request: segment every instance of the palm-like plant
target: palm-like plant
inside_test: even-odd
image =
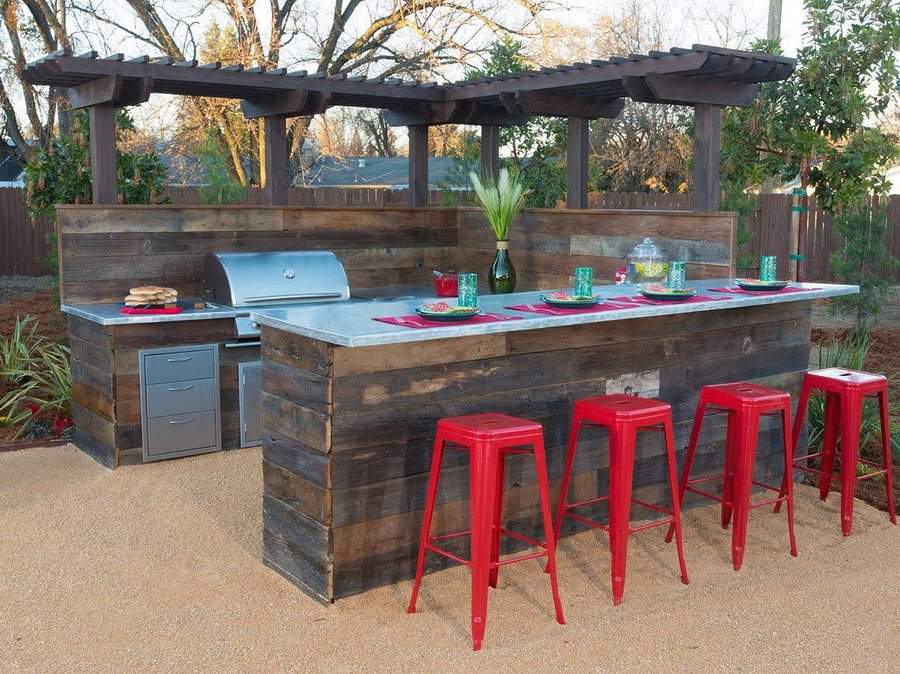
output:
[[[510,224],[523,206],[527,193],[516,170],[500,169],[498,178],[494,180],[492,176],[480,177],[474,172],[469,174],[478,200],[487,218],[489,225],[498,241],[506,241],[508,237]]]

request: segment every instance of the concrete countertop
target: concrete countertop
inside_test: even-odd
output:
[[[233,318],[237,315],[232,308],[208,305],[205,309],[186,308],[178,314],[129,315],[120,313],[121,305],[110,303],[95,303],[74,305],[62,304],[60,309],[64,313],[86,319],[105,326],[188,321],[214,319]]]
[[[285,309],[260,310],[251,313],[251,318],[261,324],[341,346],[355,347],[415,342],[478,335],[595,323],[618,320],[729,309],[818,299],[859,293],[858,286],[796,283],[804,291],[785,294],[759,295],[729,295],[714,292],[710,294],[730,298],[722,301],[691,303],[674,302],[664,305],[646,305],[613,311],[556,316],[503,309],[508,305],[540,302],[541,291],[479,297],[479,304],[484,311],[516,316],[523,320],[475,324],[455,323],[433,328],[416,329],[374,321],[374,317],[410,315],[423,302],[436,300],[433,296],[410,300],[387,302],[355,303]],[[595,286],[595,293],[607,298],[636,294],[635,285],[619,286]],[[710,288],[732,286],[730,278],[701,281],[691,281],[687,284],[702,293]]]

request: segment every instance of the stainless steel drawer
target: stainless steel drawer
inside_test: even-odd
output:
[[[186,452],[208,448],[213,449],[217,448],[217,411],[207,411],[153,418],[146,421],[146,448],[148,456]]]
[[[214,378],[216,364],[215,351],[210,349],[197,350],[173,351],[165,353],[145,356],[144,361],[145,385]]]
[[[200,380],[154,384],[146,387],[146,394],[147,416],[151,418],[163,416],[184,414],[197,411],[213,410],[217,408],[218,387],[214,378]]]

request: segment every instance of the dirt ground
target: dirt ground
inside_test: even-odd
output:
[[[242,450],[108,471],[70,446],[0,454],[0,670],[15,672],[82,671],[240,672],[459,671],[709,671],[713,672],[830,671],[879,672],[900,670],[900,635],[891,616],[900,615],[900,583],[896,583],[900,530],[889,525],[886,515],[858,501],[853,537],[841,537],[836,498],[823,505],[809,488],[798,488],[798,558],[789,557],[784,517],[760,508],[752,514],[745,567],[736,574],[729,565],[729,533],[721,531],[714,507],[686,512],[686,545],[691,585],[679,583],[675,550],[663,543],[661,529],[631,537],[625,603],[612,607],[608,576],[608,543],[590,532],[562,541],[559,574],[568,625],[555,624],[547,579],[535,561],[504,568],[490,599],[486,642],[480,654],[468,650],[468,573],[462,566],[426,576],[418,614],[405,615],[409,581],[371,591],[326,608],[314,602],[261,563],[260,451]]]

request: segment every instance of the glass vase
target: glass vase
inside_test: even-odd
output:
[[[491,266],[488,280],[490,289],[493,294],[497,294],[510,293],[514,292],[516,285],[516,273],[509,256],[508,245],[508,241],[497,241],[496,245],[497,249]]]

